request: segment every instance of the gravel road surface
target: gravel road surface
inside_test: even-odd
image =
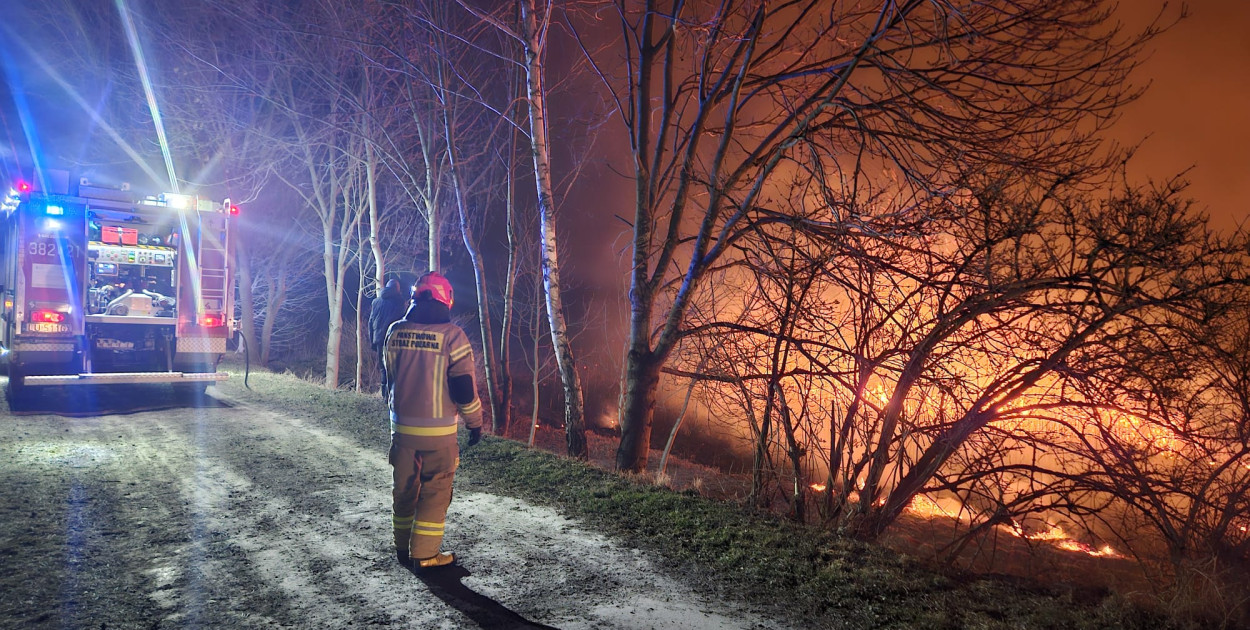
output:
[[[476,491],[458,479],[444,546],[460,555],[459,566],[418,575],[397,565],[393,557],[390,527],[390,472],[383,449],[305,419],[234,400],[212,388],[199,400],[178,399],[163,386],[135,386],[94,392],[50,390],[37,403],[0,413],[0,627],[100,628],[293,627],[523,628],[734,629],[785,627],[742,605],[691,592],[677,577],[666,576],[645,553],[619,545],[548,508]]]

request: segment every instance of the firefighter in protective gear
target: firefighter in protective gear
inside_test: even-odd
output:
[[[378,367],[382,380],[382,395],[385,400],[388,396],[389,386],[384,363],[385,359],[384,343],[387,332],[392,324],[403,317],[408,307],[408,300],[404,295],[397,280],[391,279],[386,282],[383,290],[372,302],[368,321],[371,347],[377,354]]]
[[[464,331],[449,321],[453,297],[451,285],[442,275],[432,272],[421,277],[413,288],[412,302],[404,318],[394,323],[387,332],[385,343],[385,369],[392,380],[388,399],[392,436],[389,459],[393,469],[393,522],[397,557],[402,564],[412,563],[416,568],[439,567],[455,562],[454,554],[440,552],[446,514],[451,499],[453,479],[458,462],[457,415],[461,417],[470,433],[469,446],[481,439],[482,405],[476,394],[473,349]]]

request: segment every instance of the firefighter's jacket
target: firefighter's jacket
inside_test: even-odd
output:
[[[393,443],[420,450],[432,450],[456,444],[457,414],[461,415],[467,428],[480,428],[482,424],[482,407],[473,382],[475,368],[472,346],[463,330],[451,323],[447,307],[433,300],[423,299],[412,304],[404,318],[392,324],[387,333],[385,344],[385,368],[393,383],[388,402]]]
[[[376,351],[380,351],[385,341],[385,337],[391,325],[405,316],[408,306],[408,302],[401,293],[397,282],[392,280],[387,283],[379,296],[372,301],[368,322],[369,326],[371,347]]]

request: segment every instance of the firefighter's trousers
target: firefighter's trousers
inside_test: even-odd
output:
[[[393,521],[396,549],[409,551],[412,558],[423,559],[437,555],[443,538],[446,514],[451,500],[454,476],[458,463],[459,446],[454,442],[434,450],[419,450],[391,443],[389,458],[393,471]]]

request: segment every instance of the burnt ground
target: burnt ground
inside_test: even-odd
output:
[[[177,399],[165,386],[134,386],[95,392],[50,390],[34,403],[0,413],[0,627],[105,628],[270,627],[331,628],[390,625],[417,628],[786,628],[785,623],[739,603],[692,591],[683,577],[661,569],[645,554],[596,533],[550,509],[478,491],[459,478],[444,547],[460,554],[459,567],[417,576],[393,560],[390,526],[389,467],[386,462],[382,418],[368,436],[232,399],[214,388],[200,400]],[[342,426],[372,426],[367,421]]]

